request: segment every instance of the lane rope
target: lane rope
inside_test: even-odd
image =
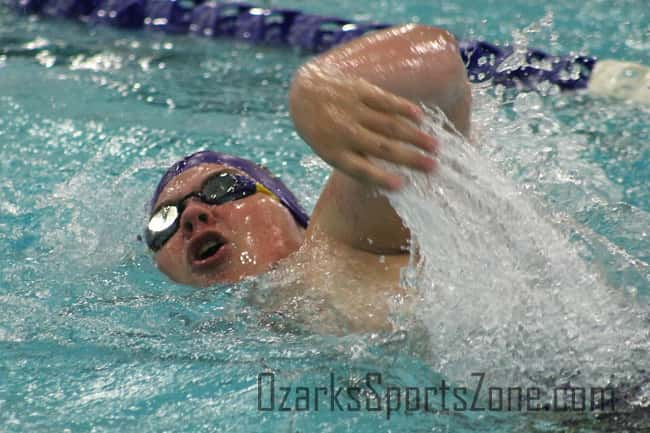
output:
[[[377,22],[360,22],[336,17],[308,14],[296,9],[266,8],[243,2],[203,2],[199,0],[184,2],[176,0],[3,0],[12,8],[23,13],[62,17],[81,20],[91,24],[103,24],[126,29],[145,29],[175,34],[189,33],[207,37],[226,37],[257,43],[292,46],[304,52],[318,53],[372,31],[390,27],[390,24]],[[495,84],[524,89],[535,89],[541,82],[549,82],[564,90],[574,90],[588,88],[591,75],[597,62],[596,57],[575,55],[556,56],[537,49],[528,49],[525,54],[525,64],[510,67],[503,61],[515,52],[512,46],[499,46],[483,41],[460,41],[459,48],[471,82],[482,82],[490,80]]]

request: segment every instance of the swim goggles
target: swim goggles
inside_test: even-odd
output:
[[[221,171],[209,176],[204,182],[200,191],[191,193],[174,203],[164,205],[153,212],[145,230],[146,243],[151,250],[158,251],[176,232],[179,226],[181,216],[186,207],[185,202],[192,197],[196,197],[206,204],[219,205],[231,201],[235,201],[259,192],[266,194],[276,199],[275,194],[259,183],[247,177],[225,171]]]

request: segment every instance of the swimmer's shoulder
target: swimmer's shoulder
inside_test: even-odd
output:
[[[408,251],[401,251],[382,254],[357,248],[322,231],[313,231],[308,235],[299,251],[294,254],[293,259],[296,263],[302,264],[305,275],[311,279],[318,279],[325,274],[328,278],[356,280],[370,284],[375,280],[383,283],[392,282],[396,285],[399,284],[399,275],[401,268],[407,265],[409,260]]]
[[[327,238],[318,241],[312,239],[305,243],[301,249],[282,261],[270,272],[265,275],[263,286],[266,292],[262,302],[256,302],[268,313],[288,320],[302,328],[318,333],[337,334],[353,332],[376,332],[391,331],[390,316],[394,301],[406,294],[399,284],[400,269],[408,263],[408,255],[392,256],[383,256],[360,251]]]

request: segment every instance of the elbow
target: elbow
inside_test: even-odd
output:
[[[301,106],[301,102],[305,99],[307,91],[309,87],[309,82],[311,81],[309,69],[307,65],[303,65],[294,75],[289,88],[288,97],[288,101],[289,113],[295,125],[298,126],[300,119],[300,115],[302,111]]]
[[[413,68],[412,75],[412,83],[416,83],[416,87],[410,90],[419,92],[418,99],[422,102],[438,106],[450,117],[458,118],[459,107],[469,107],[471,103],[471,88],[467,76],[465,65],[462,60],[455,37],[446,30],[422,25],[418,25],[413,27],[409,36],[409,49],[413,54],[413,59],[417,59],[417,67]],[[460,122],[464,125],[460,129],[466,130],[468,121]],[[466,118],[468,114],[463,113],[461,117]],[[468,111],[464,109],[459,111]]]
[[[317,68],[312,62],[308,62],[298,69],[291,82],[288,94],[288,101],[289,113],[295,128],[299,135],[309,142],[308,138],[313,127],[313,122],[318,116],[316,108],[323,99],[322,92],[327,92],[327,83],[322,81],[325,73]]]

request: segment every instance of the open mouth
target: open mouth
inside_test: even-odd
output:
[[[225,248],[227,244],[226,240],[216,233],[207,233],[194,239],[190,245],[189,252],[189,259],[193,267],[201,267],[214,265],[222,261],[225,256]]]
[[[201,261],[206,259],[216,254],[217,252],[225,243],[214,240],[215,241],[209,241],[204,244],[199,251],[197,256],[197,260]]]

